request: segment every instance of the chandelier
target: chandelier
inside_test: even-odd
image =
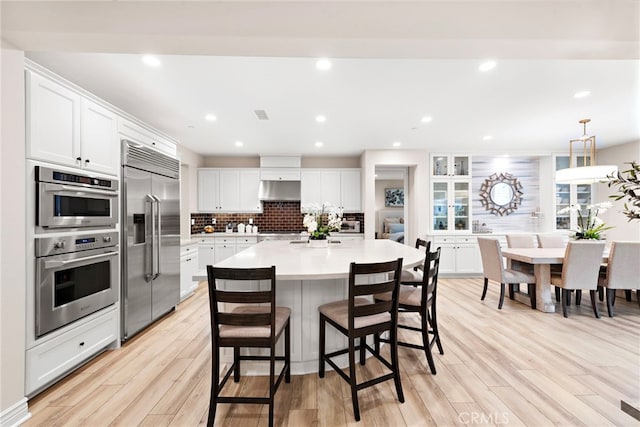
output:
[[[556,173],[556,183],[563,184],[590,184],[607,180],[608,175],[616,174],[618,170],[617,166],[613,165],[595,165],[596,141],[595,136],[588,136],[586,128],[591,119],[583,119],[579,121],[583,126],[583,135],[579,138],[570,140],[570,163],[569,168],[558,170]],[[573,166],[573,146],[575,142],[582,142],[583,160],[582,165]]]

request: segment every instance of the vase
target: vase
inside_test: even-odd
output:
[[[328,239],[317,240],[311,239],[309,241],[309,247],[312,248],[327,248],[328,246]]]

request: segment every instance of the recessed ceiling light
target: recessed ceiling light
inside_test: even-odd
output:
[[[581,91],[574,94],[574,98],[583,98],[588,96],[592,93],[589,91]]]
[[[241,147],[245,144],[241,141],[236,141],[235,144],[236,147]]]
[[[331,61],[325,58],[320,58],[316,63],[316,68],[320,70],[327,70],[331,68],[333,66],[332,65]]]
[[[493,136],[489,135],[485,135],[482,139],[484,140],[482,141],[488,141],[493,139]]]
[[[159,67],[161,64],[160,60],[157,57],[149,55],[146,55],[142,57],[142,62],[146,65],[150,67]]]
[[[314,145],[316,146],[314,147],[321,147],[323,146],[323,142],[319,141],[316,141]]]
[[[478,69],[483,72],[491,70],[495,68],[496,66],[496,62],[492,60],[491,60],[481,63]]]
[[[187,127],[191,129],[194,129],[196,127],[193,125],[188,125]]]
[[[432,117],[430,116],[425,116],[421,118],[421,122],[424,123],[428,123],[432,121]]]
[[[326,121],[326,117],[323,115],[320,115],[316,116],[315,120],[320,123],[322,123]]]
[[[392,144],[393,147],[399,147],[401,144],[402,143],[398,141],[394,141]]]
[[[208,114],[204,116],[207,121],[216,121],[217,119],[217,117],[213,114]]]

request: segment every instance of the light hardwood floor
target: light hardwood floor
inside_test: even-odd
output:
[[[424,354],[416,350],[399,348],[405,404],[397,402],[392,382],[383,383],[359,392],[362,420],[359,424],[354,421],[348,384],[329,369],[324,380],[315,375],[293,376],[290,384],[282,384],[276,398],[276,424],[294,426],[328,426],[509,425],[639,426],[638,422],[620,410],[620,400],[640,401],[640,308],[635,300],[617,299],[614,318],[607,317],[604,302],[599,305],[603,318],[594,319],[588,296],[579,307],[572,305],[567,320],[560,313],[546,314],[507,299],[502,310],[497,310],[499,285],[490,286],[485,302],[480,301],[482,279],[440,279],[437,311],[445,355],[435,354],[437,376],[429,373]],[[210,346],[207,290],[204,281],[194,296],[180,305],[177,310],[116,351],[106,352],[29,402],[32,417],[25,426],[48,425],[194,426],[206,423],[210,388]],[[234,426],[261,426],[267,423],[267,407],[263,405],[219,405],[215,425]],[[266,377],[247,377],[237,384],[230,382],[229,394],[266,387]],[[359,377],[367,377],[381,369],[379,363],[368,363],[357,370]]]

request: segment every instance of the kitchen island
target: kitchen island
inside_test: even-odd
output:
[[[291,324],[291,373],[298,374],[316,372],[318,365],[318,305],[347,298],[349,269],[351,262],[366,263],[388,261],[403,257],[403,269],[419,265],[424,261],[425,253],[414,248],[387,240],[349,240],[344,242],[332,244],[325,248],[312,248],[306,243],[293,243],[286,241],[265,241],[246,249],[215,265],[216,267],[237,268],[250,268],[276,266],[277,289],[276,296],[278,305],[290,307],[292,311]],[[347,344],[344,336],[328,328],[327,333],[327,351],[343,348]],[[254,365],[243,362],[243,373],[254,374],[264,374],[266,366]],[[221,356],[223,362],[232,360],[232,350],[225,349]],[[204,271],[193,277],[199,281],[208,280]],[[246,350],[253,354],[257,349]],[[345,357],[341,364],[347,366]]]

